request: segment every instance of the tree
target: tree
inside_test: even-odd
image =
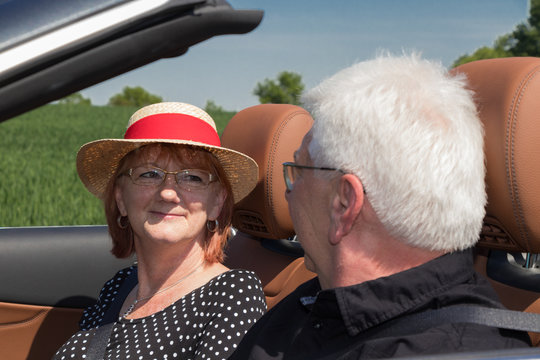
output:
[[[516,56],[540,56],[540,0],[530,0],[530,8],[529,17],[526,22],[519,24],[513,32],[499,37],[495,42],[493,47],[482,47],[478,49],[471,55],[463,55],[454,62],[453,67],[472,61],[482,59]]]
[[[269,103],[282,104],[290,104],[299,105],[300,97],[304,88],[301,77],[299,74],[292,72],[284,71],[278,74],[277,81],[266,79],[261,83],[257,83],[253,93],[258,96],[261,104]]]
[[[225,111],[223,107],[218,105],[212,100],[207,100],[204,109],[207,113],[211,115],[214,113],[226,112]]]
[[[84,98],[81,93],[76,92],[63,98],[58,101],[59,104],[70,104],[91,105],[91,100],[88,98]]]
[[[207,100],[204,110],[214,119],[217,129],[219,134],[221,134],[223,130],[232,117],[236,114],[236,111],[229,111],[225,110],[222,106],[217,105],[213,100]]]
[[[141,87],[140,86],[132,87],[127,86],[123,88],[123,92],[112,96],[109,100],[108,105],[115,106],[127,106],[142,107],[151,104],[161,102],[163,101],[162,97],[155,95],[151,94]]]
[[[473,61],[485,59],[507,57],[512,56],[510,51],[508,43],[510,42],[509,35],[505,35],[498,38],[495,42],[494,46],[492,47],[485,46],[478,49],[471,55],[464,55],[460,57],[454,62],[452,66],[454,67]]]

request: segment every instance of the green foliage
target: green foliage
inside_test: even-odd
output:
[[[138,108],[130,107],[91,106],[78,104],[68,106],[61,104],[50,104],[0,124],[0,136],[4,139],[0,143],[0,169],[2,169],[2,184],[0,188],[0,227],[21,226],[84,225],[106,224],[102,203],[85,189],[76,173],[76,154],[81,145],[97,139],[108,138],[122,138],[129,118]],[[234,114],[209,101],[206,110],[215,120],[220,133]]]
[[[266,79],[262,83],[258,83],[253,91],[254,95],[258,96],[261,104],[269,103],[280,104],[290,104],[299,105],[300,97],[304,89],[304,85],[302,81],[301,75],[293,72],[284,71],[278,74],[277,81]]]
[[[78,105],[91,105],[91,100],[88,98],[84,98],[81,93],[74,93],[70,95],[69,95],[58,101],[59,104]]]
[[[513,38],[516,44],[511,48],[512,56],[540,56],[540,24],[536,24],[536,26],[532,26],[524,24],[519,24],[513,34]]]
[[[478,49],[471,55],[464,55],[458,58],[451,67],[454,67],[473,61],[494,58],[508,57],[513,55],[507,50],[508,48],[507,44],[509,43],[508,34],[497,39],[495,43],[494,47],[489,47],[485,46]]]
[[[163,101],[162,97],[155,95],[151,94],[141,87],[140,86],[132,87],[127,86],[123,88],[122,93],[117,94],[113,96],[109,99],[108,105],[115,106],[132,106],[140,108],[150,104],[161,102]]]
[[[221,135],[225,127],[230,120],[236,113],[235,111],[228,111],[223,109],[223,107],[219,106],[212,100],[207,100],[204,110],[214,119],[219,134]]]
[[[118,107],[99,107],[83,105],[67,106],[58,104],[45,106],[0,124],[0,136],[4,139],[0,143],[0,169],[2,169],[2,185],[0,189],[0,226],[80,225],[105,224],[104,214],[101,202],[90,194],[81,183],[76,172],[76,154],[80,146],[87,142],[101,138],[122,137],[128,120],[136,108]]]
[[[464,55],[460,57],[454,62],[453,67],[469,62],[482,59],[506,57],[533,56],[540,56],[540,0],[531,0],[530,5],[530,14],[528,19],[525,23],[519,24],[513,32],[502,36],[497,39],[492,47],[482,47],[478,49],[471,55]]]

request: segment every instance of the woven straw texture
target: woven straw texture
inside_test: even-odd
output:
[[[122,158],[131,151],[142,146],[155,143],[161,143],[182,144],[205,149],[212,153],[219,161],[232,187],[235,204],[251,192],[258,180],[258,166],[253,159],[239,152],[229,149],[186,140],[154,139],[137,139],[133,140],[123,139],[102,139],[85,144],[80,149],[77,155],[77,169],[80,179],[89,191],[102,200],[107,186],[114,175]],[[194,116],[206,122],[216,129],[213,119],[200,108],[188,104],[167,102],[150,105],[138,110],[129,120],[128,127],[143,118],[150,115],[168,113],[179,113]]]

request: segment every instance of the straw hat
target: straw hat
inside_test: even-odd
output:
[[[239,201],[252,191],[258,180],[258,166],[253,159],[239,152],[221,147],[219,138],[214,121],[206,112],[195,106],[183,103],[173,102],[165,102],[150,105],[142,108],[133,114],[129,120],[127,129],[123,139],[104,139],[91,142],[82,146],[77,155],[77,169],[80,179],[89,191],[100,199],[104,198],[107,185],[116,172],[121,159],[132,150],[148,144],[159,143],[184,144],[192,147],[205,149],[214,155],[220,163],[231,185],[235,203]]]

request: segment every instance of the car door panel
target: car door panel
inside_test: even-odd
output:
[[[62,343],[78,330],[78,321],[82,313],[82,309],[64,308],[58,308],[47,306],[41,306],[0,302],[0,359],[50,359]]]
[[[106,226],[66,226],[56,227],[0,228],[0,359],[48,359],[74,333],[78,330],[78,322],[85,307],[95,302],[103,284],[119,270],[132,264],[134,259],[117,259],[110,253],[111,243]]]

